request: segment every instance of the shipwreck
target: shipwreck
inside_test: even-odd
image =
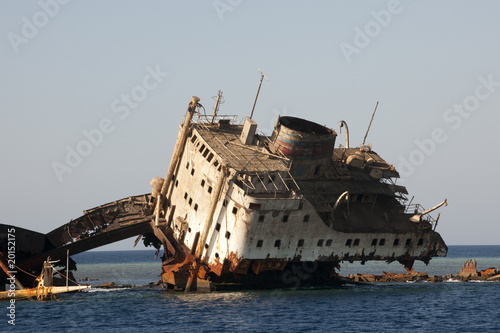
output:
[[[346,144],[336,147],[337,134],[333,129],[304,119],[287,116],[278,116],[271,136],[260,133],[251,115],[239,122],[236,116],[221,115],[219,111],[222,94],[219,90],[213,114],[207,115],[197,97],[193,96],[181,125],[170,164],[165,178],[156,177],[151,180],[152,192],[126,198],[84,211],[84,215],[46,234],[16,228],[16,269],[19,286],[33,284],[31,275],[38,275],[47,257],[65,262],[67,251],[74,254],[136,235],[136,244],[142,239],[145,245],[155,247],[157,256],[162,248],[161,279],[165,288],[183,290],[258,289],[284,287],[333,286],[343,282],[336,272],[343,261],[399,261],[410,272],[416,259],[428,263],[434,256],[447,256],[447,246],[436,229],[439,217],[435,218],[429,214],[447,201],[427,210],[410,200],[406,187],[395,184],[400,174],[369,146],[350,147],[347,125],[343,120],[340,126],[346,128]],[[9,225],[0,225],[1,267],[10,265],[7,249]],[[71,259],[65,267],[65,273],[75,268],[75,264]],[[9,277],[9,269],[2,270],[2,279]]]

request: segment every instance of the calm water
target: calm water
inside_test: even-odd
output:
[[[98,290],[62,295],[60,301],[41,302],[33,301],[16,301],[16,327],[7,324],[7,316],[1,315],[0,331],[43,332],[88,332],[94,330],[109,332],[147,332],[151,331],[168,332],[232,332],[236,331],[255,332],[387,332],[405,331],[418,332],[438,331],[461,332],[500,332],[500,282],[479,282],[459,283],[455,282],[433,283],[420,282],[416,283],[396,283],[346,287],[332,290],[308,290],[232,292],[223,292],[199,294],[169,293],[157,289],[139,288],[112,290]],[[160,260],[153,261],[154,251],[117,251],[113,252],[89,252],[72,257],[78,263],[77,279],[88,278],[99,280],[89,282],[95,285],[105,282],[114,282],[121,284],[142,285],[159,280]],[[416,270],[425,271],[432,275],[442,275],[459,272],[465,260],[475,258],[479,268],[500,267],[500,246],[450,246],[448,258],[433,259],[428,266],[417,264]],[[369,263],[365,265],[347,264],[342,266],[341,274],[358,273],[362,272],[379,274],[384,271],[404,272],[399,264]],[[8,303],[1,303],[5,315]]]

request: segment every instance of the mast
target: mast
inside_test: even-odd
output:
[[[363,149],[365,142],[366,139],[371,126],[372,122],[374,118],[375,113],[377,109],[379,102],[377,101],[375,108],[373,113],[367,130],[362,143],[360,147],[360,149]]]
[[[258,70],[261,74],[260,82],[259,85],[255,100],[253,106],[250,117],[250,119],[252,119],[254,111],[259,94],[262,83],[264,78],[266,78],[266,80],[269,80],[259,68]]]
[[[224,101],[221,90],[219,90],[216,99],[216,103],[214,108],[214,112],[211,119],[211,123],[212,125],[217,114],[219,107],[219,105],[223,103]]]
[[[191,102],[189,103],[187,112],[184,123],[178,137],[171,160],[167,174],[163,183],[160,191],[156,199],[155,226],[159,226],[159,217],[164,203],[165,197],[169,188],[173,175],[175,169],[184,146],[186,140],[193,116],[200,100],[197,96],[193,96]]]

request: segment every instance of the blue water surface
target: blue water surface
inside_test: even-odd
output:
[[[381,283],[362,286],[347,286],[339,289],[305,290],[288,290],[194,293],[165,292],[160,289],[142,288],[107,290],[93,289],[89,292],[62,295],[60,301],[16,301],[16,327],[9,325],[5,314],[0,322],[0,332],[151,332],[328,332],[427,332],[436,331],[459,332],[500,332],[500,282],[447,282],[439,283],[417,282],[413,283]],[[87,277],[99,279],[96,284],[107,282],[145,284],[158,280],[161,262],[154,259],[154,251],[87,252],[73,257],[78,264],[77,278]],[[433,259],[429,266],[421,265],[431,273],[445,271],[451,267],[458,272],[465,260],[475,258],[478,262],[478,268],[482,269],[481,265],[500,267],[500,246],[450,246],[449,257]],[[343,266],[342,270],[362,268],[368,272],[379,273],[379,269],[391,271],[384,262],[382,266],[369,264],[362,266]],[[1,307],[7,315],[7,303],[3,302]]]

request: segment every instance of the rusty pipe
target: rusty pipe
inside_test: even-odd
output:
[[[212,198],[211,202],[203,230],[199,241],[197,247],[195,254],[196,258],[198,258],[202,261],[202,256],[204,251],[205,245],[213,220],[217,204],[219,201],[220,194],[221,194],[226,174],[226,166],[222,165],[220,173],[213,197]],[[192,285],[198,274],[199,265],[195,260],[193,267],[190,277],[186,285],[185,292],[191,291]]]
[[[437,205],[420,213],[421,216],[422,214],[422,216],[431,212],[439,208],[444,205],[445,206],[447,206],[447,199],[444,199],[444,201]]]
[[[196,109],[197,105],[200,100],[197,96],[192,96],[192,99],[189,104],[185,120],[183,125],[178,136],[167,174],[164,181],[160,192],[157,197],[156,216],[155,226],[158,226],[159,221],[159,217],[162,205],[163,205],[165,196],[168,190],[173,177],[173,174],[176,168],[180,156],[185,144],[189,128],[190,128],[192,119]]]
[[[341,194],[337,200],[334,206],[332,212],[333,210],[333,215],[335,214],[339,204],[341,200],[342,200],[345,196],[348,203],[349,197],[349,193],[350,192],[346,191],[345,192]]]
[[[196,256],[201,258],[203,253],[205,243],[207,239],[210,228],[212,224],[215,211],[225,179],[226,171],[227,170],[225,165],[222,165],[218,181],[216,185],[214,196],[213,196],[205,224],[201,236],[200,242],[198,243],[198,247],[196,252]]]
[[[437,205],[429,209],[423,211],[414,215],[410,218],[410,221],[415,222],[421,222],[423,216],[439,208],[444,205],[445,206],[447,206],[447,199],[444,199],[444,201]]]
[[[345,126],[346,130],[346,147],[344,148],[349,149],[349,132],[347,124],[344,120],[341,120],[340,123],[340,128],[339,132],[341,133],[341,128]]]

